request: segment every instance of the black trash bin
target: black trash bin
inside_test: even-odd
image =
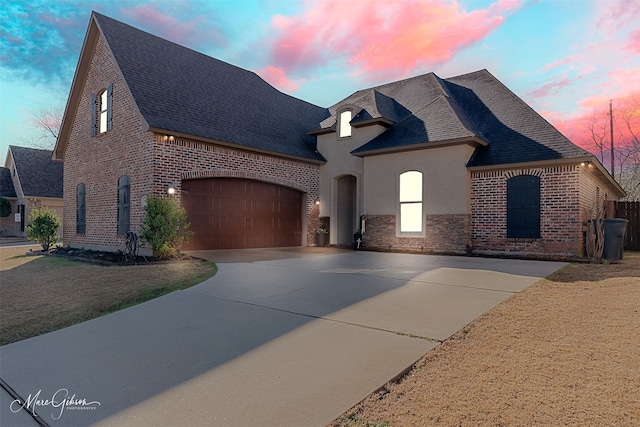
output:
[[[623,256],[624,237],[628,220],[620,218],[608,218],[603,220],[604,244],[604,258],[610,262],[617,263]]]

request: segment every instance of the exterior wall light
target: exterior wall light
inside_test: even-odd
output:
[[[172,197],[176,192],[177,190],[174,184],[170,184],[167,189],[167,194],[171,195]]]
[[[318,206],[320,205],[320,200],[318,199],[315,200],[315,205]]]

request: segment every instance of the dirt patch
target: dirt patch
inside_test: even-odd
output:
[[[600,426],[605,425],[631,426],[640,425],[640,282],[640,253],[625,253],[625,259],[619,264],[573,264],[517,294],[474,321],[421,359],[410,373],[398,383],[389,384],[343,415],[331,426],[433,426],[576,425]]]

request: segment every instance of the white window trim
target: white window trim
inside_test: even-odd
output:
[[[396,237],[420,238],[424,238],[426,234],[426,227],[425,190],[425,176],[424,172],[416,170],[407,170],[397,175],[396,196]],[[409,172],[415,172],[420,173],[422,181],[421,196],[421,200],[401,202],[400,199],[400,184],[402,175]],[[420,202],[421,206],[421,231],[402,231],[401,225],[402,219],[401,215],[402,205],[409,204],[415,204]]]

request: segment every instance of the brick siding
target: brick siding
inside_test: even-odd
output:
[[[516,253],[520,255],[570,257],[581,257],[584,252],[583,225],[584,215],[582,211],[585,204],[590,203],[593,198],[585,193],[591,186],[592,176],[579,165],[566,165],[541,168],[475,172],[471,172],[471,242],[473,250],[480,253]],[[540,227],[541,237],[537,239],[507,238],[507,228],[506,223],[507,211],[506,188],[508,179],[514,176],[525,174],[537,176],[541,179],[541,222]]]
[[[469,245],[470,216],[465,214],[449,215],[427,215],[425,221],[425,237],[403,237],[397,235],[396,215],[367,215],[365,232],[363,236],[363,247],[367,249],[420,252],[431,253],[451,253],[462,254],[466,253]]]
[[[226,177],[253,179],[289,187],[305,193],[306,231],[306,239],[308,246],[314,243],[317,226],[318,209],[315,205],[315,201],[318,197],[319,165],[217,145],[163,135],[156,135],[154,151],[154,191],[159,194],[164,194],[169,184],[175,184],[178,190],[176,195],[179,199],[182,180],[203,178]]]
[[[133,228],[140,223],[143,213],[140,202],[143,196],[152,193],[152,181],[153,159],[150,155],[153,145],[153,134],[146,132],[136,106],[123,79],[103,39],[99,38],[95,48],[65,153],[64,184],[64,243],[74,247],[120,250],[124,248],[124,236],[117,235],[118,181],[123,174],[129,176],[132,184],[130,195],[131,206],[130,221]],[[113,84],[112,130],[94,137],[91,136],[91,96],[106,88],[109,84]],[[76,234],[76,191],[78,183],[84,183],[86,187],[86,234]]]
[[[160,135],[147,131],[133,99],[101,36],[95,49],[65,154],[64,185],[65,208],[64,213],[64,242],[70,246],[94,249],[120,250],[124,248],[124,237],[117,234],[118,178],[127,174],[131,181],[130,225],[133,232],[139,232],[144,213],[142,203],[143,197],[151,194],[164,195],[169,184],[173,184],[179,189],[175,197],[180,198],[181,180],[225,176],[254,179],[288,186],[304,192],[306,196],[306,213],[307,241],[312,244],[317,221],[312,220],[318,195],[319,165],[219,145]],[[111,131],[91,138],[91,95],[98,92],[113,83],[113,126]],[[79,182],[86,185],[86,234],[76,234],[76,189]]]

